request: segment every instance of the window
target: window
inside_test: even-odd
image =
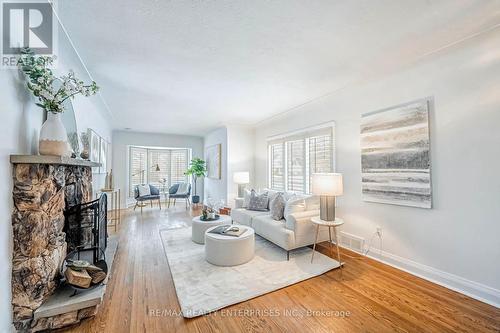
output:
[[[130,165],[129,174],[129,196],[133,198],[135,186],[142,184],[150,184],[162,189],[163,185],[167,188],[176,183],[183,182],[188,182],[189,180],[185,173],[188,167],[191,152],[190,149],[163,149],[135,147],[131,146],[129,152],[129,161]],[[165,184],[161,183],[165,180]]]
[[[269,157],[268,163],[269,171],[269,187],[274,190],[299,192],[300,193],[311,193],[311,182],[312,174],[319,173],[334,172],[334,129],[333,125],[321,128],[316,128],[275,138],[271,138],[268,143]]]

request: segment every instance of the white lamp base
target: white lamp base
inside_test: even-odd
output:
[[[320,219],[324,221],[335,221],[335,213],[336,215],[335,209],[336,203],[335,196],[320,196]]]

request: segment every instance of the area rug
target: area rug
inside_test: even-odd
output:
[[[256,235],[255,256],[250,262],[239,266],[229,267],[221,267],[213,265],[205,261],[204,246],[191,242],[191,228],[161,230],[160,234],[171,272],[182,313],[185,318],[191,318],[203,315],[243,301],[251,299],[322,274],[339,266],[338,262],[318,252],[315,253],[314,262],[311,263],[312,250],[308,248],[298,249],[290,252],[290,261],[286,260],[286,251],[270,242]]]

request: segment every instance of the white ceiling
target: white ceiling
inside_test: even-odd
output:
[[[494,26],[500,23],[500,1],[462,0],[341,0],[221,1],[97,0],[59,1],[60,17],[83,60],[102,89],[102,94],[113,114],[113,127],[118,130],[127,127],[137,131],[195,134],[201,135],[223,123],[253,124],[345,86],[376,75],[383,75],[415,61],[423,55]]]

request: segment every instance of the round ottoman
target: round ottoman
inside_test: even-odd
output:
[[[216,226],[226,224],[231,224],[232,220],[230,216],[226,215],[220,215],[220,219],[213,221],[201,221],[200,216],[196,217],[192,220],[192,241],[199,244],[204,244],[205,240],[205,231],[210,228]]]
[[[248,226],[238,225],[233,225],[241,228],[245,228],[246,230],[243,234],[238,237],[228,236],[210,233],[208,232],[215,227],[208,229],[205,235],[205,257],[208,262],[214,265],[221,266],[234,266],[243,264],[249,261],[254,257],[255,243],[255,237],[254,230]]]

